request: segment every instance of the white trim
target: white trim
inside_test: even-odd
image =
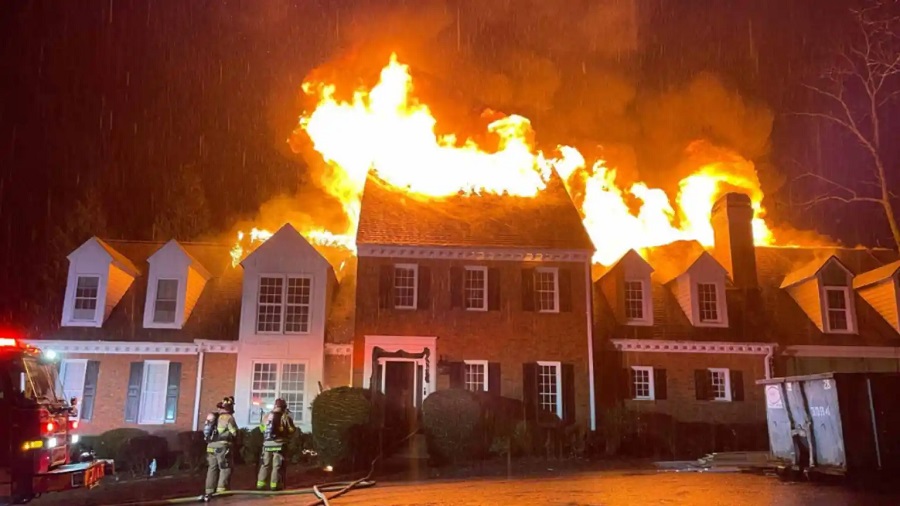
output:
[[[138,399],[138,408],[137,425],[162,425],[166,423],[166,406],[170,361],[166,360],[144,360],[143,363],[140,395]],[[149,369],[148,365],[165,365],[166,372],[160,395],[161,397],[161,419],[157,420],[144,418],[145,414],[145,396],[148,390]]]
[[[66,401],[73,397],[77,398],[80,403],[83,399],[83,394],[86,380],[86,376],[88,361],[87,359],[62,359],[60,363],[59,377],[62,384],[63,389],[65,389],[65,378],[67,371],[71,364],[78,364],[83,365],[83,370],[80,381],[78,382],[80,386],[77,395],[73,395],[65,394]],[[80,419],[80,410],[77,410],[75,419]]]
[[[624,324],[631,326],[653,326],[652,300],[652,294],[648,288],[649,283],[647,279],[629,278],[625,278],[622,285],[624,308],[623,307]],[[639,283],[641,287],[642,306],[643,318],[629,318],[627,313],[628,309],[628,299],[624,296],[627,294],[626,283]]]
[[[87,272],[74,274],[73,284],[71,295],[71,300],[63,322],[63,326],[70,327],[101,327],[104,319],[106,299],[106,279],[109,274]],[[81,278],[97,278],[98,282],[97,289],[96,304],[93,318],[89,319],[76,319],[74,316],[76,310],[75,306],[77,297],[78,281]]]
[[[178,329],[182,328],[184,312],[184,297],[181,292],[187,293],[186,280],[175,277],[156,277],[152,287],[148,285],[147,297],[151,307],[145,319],[144,328],[173,328]],[[174,319],[170,322],[160,322],[156,321],[156,307],[159,301],[159,283],[163,281],[173,281],[176,283],[175,300]]]
[[[358,257],[402,258],[407,259],[439,259],[486,260],[524,262],[590,262],[593,251],[584,250],[520,249],[473,247],[433,247],[405,246],[374,244],[358,244]]]
[[[421,353],[427,348],[430,353],[429,381],[423,385],[423,399],[436,390],[437,374],[437,364],[438,358],[436,346],[437,337],[415,336],[401,336],[365,335],[364,341],[363,388],[370,388],[370,381],[372,374],[372,357],[374,348],[379,347],[388,352],[404,351],[412,353]]]
[[[823,326],[826,332],[832,334],[856,334],[856,326],[854,306],[854,298],[849,287],[845,286],[828,286],[822,285],[820,294],[822,305]],[[828,291],[841,292],[844,297],[845,307],[843,310],[845,314],[847,325],[847,329],[832,329],[830,325],[829,312],[833,310],[828,306]],[[832,309],[838,312],[840,309]]]
[[[637,385],[634,379],[634,375],[632,374],[630,380],[634,386],[635,395],[633,396],[631,400],[655,400],[655,389],[654,368],[651,366],[631,366],[631,371],[646,371],[648,374],[649,395],[645,396],[639,396],[637,393]]]
[[[324,355],[341,356],[348,356],[352,355],[353,344],[324,343]]]
[[[839,358],[883,358],[900,359],[900,347],[849,346],[823,345],[793,345],[785,348],[782,355],[788,357],[816,357]]]
[[[732,402],[731,378],[730,369],[726,368],[709,368],[707,369],[710,373],[710,386],[709,384],[711,399],[712,401],[723,402]],[[712,390],[712,374],[724,374],[724,389],[725,397],[715,397],[715,393]]]
[[[468,265],[464,267],[464,276],[462,281],[463,301],[463,306],[466,311],[475,311],[480,312],[488,310],[488,288],[489,284],[488,279],[488,268],[485,266],[474,266]],[[482,272],[483,276],[482,299],[483,303],[483,307],[468,307],[468,297],[466,281],[466,276],[468,271]]]
[[[595,382],[594,361],[593,317],[593,305],[592,300],[593,288],[591,270],[591,264],[587,261],[584,265],[585,269],[585,304],[587,332],[587,339],[589,383],[590,428],[592,431],[596,430]]]
[[[484,372],[483,387],[482,391],[487,392],[489,389],[489,362],[486,360],[464,360],[464,366],[473,365],[482,366]],[[464,386],[467,390],[468,388],[467,371],[464,369],[463,373],[464,381]]]
[[[253,384],[256,365],[265,364],[272,364],[276,365],[275,374],[275,398],[283,398],[285,391],[282,384],[284,380],[284,365],[303,365],[303,377],[302,404],[299,411],[293,411],[296,423],[305,425],[310,423],[311,406],[315,395],[310,395],[311,388],[310,381],[310,361],[305,358],[288,358],[284,359],[274,358],[257,358],[250,361],[247,415],[247,421],[250,427],[257,426],[258,422],[250,419],[254,409],[253,398]],[[263,413],[273,408],[265,405]],[[297,393],[297,391],[287,391],[291,393]]]
[[[41,349],[51,349],[58,352],[69,353],[100,354],[129,354],[152,355],[195,355],[202,351],[218,353],[237,353],[238,343],[233,341],[196,340],[192,343],[152,342],[104,341],[50,340],[35,339],[25,340],[26,343]]]
[[[559,269],[556,267],[539,267],[534,270],[535,276],[533,282],[535,297],[535,311],[539,313],[560,313],[560,299],[559,276]],[[537,294],[539,293],[537,282],[537,273],[552,273],[554,280],[554,307],[550,310],[545,310],[540,308],[540,298]]]
[[[410,263],[395,263],[393,266],[391,294],[393,309],[410,310],[417,310],[418,295],[419,273],[418,264]],[[412,305],[406,306],[397,305],[397,296],[396,292],[397,288],[397,269],[408,269],[413,271],[413,284]]]
[[[418,368],[421,367],[423,371],[422,379],[424,383],[424,376],[425,360],[421,359],[390,357],[384,357],[378,359],[378,364],[386,371],[388,363],[411,363],[414,365],[413,384],[413,389],[411,390],[413,406],[420,407],[417,401],[417,392],[424,386],[419,384],[419,379]],[[379,386],[379,391],[385,394],[386,384],[386,378],[387,374],[383,373],[380,378],[381,382]],[[423,401],[426,394],[423,389]]]
[[[611,342],[618,351],[627,352],[651,352],[676,353],[735,354],[766,355],[776,347],[776,343],[728,342],[678,341],[630,339],[612,339]]]
[[[282,316],[282,330],[285,335],[308,335],[312,332],[313,314],[314,286],[314,281],[313,276],[306,274],[289,274],[285,275]],[[292,279],[304,279],[308,281],[309,287],[308,302],[305,304],[289,304],[292,306],[307,308],[306,331],[291,331],[287,330],[288,295],[288,287]]]
[[[205,353],[201,348],[198,355],[198,361],[196,381],[192,428],[193,432],[199,430],[200,401],[202,389],[202,381],[204,365]]]
[[[695,283],[696,295],[697,327],[707,326],[718,327],[723,325],[728,326],[723,313],[724,305],[724,290],[721,290],[718,282],[701,281]],[[700,288],[704,285],[712,285],[715,297],[716,319],[704,320],[701,302],[701,292]]]
[[[257,278],[256,295],[254,303],[254,333],[257,335],[284,335],[285,309],[286,288],[287,282],[285,274],[272,274],[260,273]],[[263,279],[279,279],[282,281],[281,292],[281,299],[279,303],[266,303],[264,304],[260,302],[262,283]],[[261,306],[272,307],[280,307],[278,330],[264,331],[260,331],[260,310]]]
[[[563,410],[563,394],[564,388],[562,384],[562,363],[559,361],[537,361],[538,367],[554,367],[556,374],[556,414],[561,421],[564,415]],[[541,409],[540,388],[540,370],[538,370],[537,387],[537,393],[538,397],[537,401],[538,409]]]
[[[238,353],[239,342],[235,341],[227,341],[211,340],[197,339],[193,341],[197,347],[199,352],[222,353]]]

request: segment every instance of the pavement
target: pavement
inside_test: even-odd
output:
[[[610,472],[582,473],[559,477],[522,479],[481,479],[377,485],[370,489],[352,491],[343,497],[329,501],[332,506],[391,505],[494,505],[503,504],[526,505],[599,505],[610,506],[621,505],[784,506],[844,506],[895,506],[900,504],[900,495],[855,490],[844,486],[812,483],[784,483],[774,477],[747,474],[711,473]],[[301,496],[250,498],[245,496],[216,499],[215,504],[230,505],[255,503],[264,506],[307,504],[313,497]]]

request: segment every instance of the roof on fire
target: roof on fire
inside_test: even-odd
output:
[[[504,195],[480,195],[425,199],[389,188],[370,175],[365,187],[357,235],[357,244],[425,246],[561,249],[593,251],[594,247],[583,225],[580,217],[561,181],[554,175],[546,189],[533,198]]]
[[[162,329],[144,328],[143,323],[149,271],[146,260],[167,243],[159,242],[106,240],[104,244],[118,255],[135,266],[142,266],[133,282],[101,328],[83,327],[62,327],[39,337],[43,339],[148,342],[152,341],[177,342],[192,342],[196,339],[213,340],[236,340],[238,336],[241,299],[242,270],[231,267],[230,246],[222,244],[180,242],[179,244],[189,256],[198,261],[211,275],[190,315],[182,329]]]

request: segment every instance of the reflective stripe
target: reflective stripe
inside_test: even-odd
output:
[[[269,452],[275,452],[280,451],[282,450],[282,446],[278,445],[280,446],[264,446],[264,451]]]

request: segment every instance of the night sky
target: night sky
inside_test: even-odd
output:
[[[456,1],[203,0],[111,0],[47,1],[4,0],[0,12],[0,325],[38,330],[55,323],[64,286],[65,250],[95,234],[109,238],[160,239],[159,216],[168,212],[199,217],[181,227],[188,239],[226,238],[238,220],[252,218],[263,203],[279,195],[304,195],[298,205],[333,214],[337,205],[316,190],[316,161],[292,151],[286,142],[303,108],[299,85],[313,69],[334,73],[339,60],[362,73],[346,79],[370,79],[394,49],[424,76],[425,94],[440,92],[454,100],[434,107],[439,119],[491,107],[532,117],[539,143],[572,137],[633,146],[643,178],[665,183],[668,163],[646,125],[654,122],[654,97],[678,92],[699,75],[709,74],[732,95],[771,113],[774,123],[764,149],[743,149],[750,145],[707,119],[695,119],[688,132],[734,148],[758,164],[772,217],[800,228],[813,228],[851,244],[892,244],[881,211],[868,204],[832,205],[803,210],[790,204],[792,196],[818,191],[811,183],[791,184],[792,178],[805,170],[820,171],[849,184],[859,181],[854,168],[867,161],[839,131],[789,114],[819,106],[800,84],[814,80],[829,63],[831,51],[853,35],[846,10],[857,1],[680,0],[542,2],[538,0]],[[488,87],[484,75],[501,76],[510,86],[503,95]],[[894,168],[896,149],[886,157]]]

